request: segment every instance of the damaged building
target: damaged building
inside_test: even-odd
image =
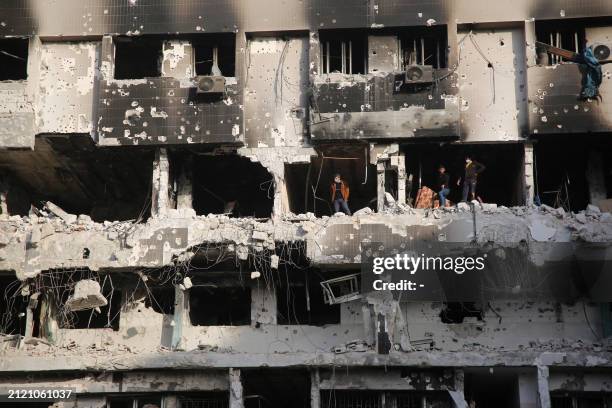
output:
[[[612,3],[602,0],[521,0],[495,5],[482,0],[286,0],[170,1],[148,0],[2,0],[0,12],[0,407],[109,408],[307,407],[316,408],[561,408],[612,407],[612,64]],[[484,252],[489,258],[485,282],[471,300],[445,296],[407,301],[363,290],[364,256],[372,245],[392,251],[454,244],[464,256]],[[467,156],[483,166],[472,199],[462,200]],[[437,198],[440,164],[449,175],[446,207]],[[11,399],[15,390],[51,390],[44,397]],[[351,216],[334,205],[339,196],[348,204]]]

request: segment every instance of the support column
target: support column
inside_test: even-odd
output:
[[[406,173],[405,158],[405,154],[400,151],[397,156],[397,190],[398,194],[397,199],[398,204],[406,204],[406,180],[407,176]]]
[[[310,394],[311,402],[310,408],[320,408],[321,403],[320,396],[320,374],[318,368],[311,369],[311,390]]]
[[[273,210],[272,217],[275,218],[280,217],[285,213],[289,211],[288,198],[288,194],[286,185],[284,177],[284,170],[282,170],[283,174],[282,176],[275,173],[273,174],[275,186],[274,185],[275,191],[274,195]]]
[[[151,214],[155,217],[165,217],[167,213],[169,198],[168,194],[169,180],[169,163],[167,149],[161,148],[156,151],[156,153],[153,165],[152,200],[151,207]]]
[[[186,159],[182,167],[180,175],[178,179],[177,206],[177,210],[186,209],[193,209],[193,191],[192,178],[193,174],[192,167],[192,162],[191,158]]]
[[[175,304],[173,320],[172,342],[171,345],[173,350],[180,350],[182,347],[182,333],[184,324],[188,311],[188,294],[177,285],[175,287]]]
[[[384,208],[385,186],[385,162],[378,162],[377,165],[377,212],[381,213]]]
[[[537,57],[536,48],[535,44],[536,40],[535,21],[525,21],[525,39],[527,46],[526,52],[527,62],[527,66],[535,66],[537,63]]]
[[[598,205],[599,201],[607,199],[607,191],[605,182],[603,156],[601,151],[590,150],[586,173],[586,178],[588,182],[589,192],[589,202],[594,205]]]
[[[535,191],[535,187],[534,168],[533,164],[534,150],[532,143],[524,143],[524,179],[523,183],[524,187],[524,195],[525,205],[529,206],[534,203]]]
[[[263,278],[259,278],[251,281],[253,282],[251,289],[251,326],[255,326],[259,324],[277,325],[276,292],[267,287]]]
[[[538,366],[537,369],[538,400],[539,404],[539,408],[550,408],[551,406],[549,384],[549,368],[546,366]]]
[[[229,400],[229,408],[244,408],[243,391],[243,387],[241,379],[241,373],[240,369],[230,368],[229,371],[229,387],[230,391]]]
[[[164,399],[163,404],[164,408],[179,408],[179,404],[178,397],[175,395],[168,395],[164,397]]]
[[[464,370],[459,368],[454,370],[454,390],[449,391],[454,404],[454,408],[467,408],[468,404],[465,398],[464,387],[465,389]]]

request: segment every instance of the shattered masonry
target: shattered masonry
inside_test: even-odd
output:
[[[537,41],[576,53],[584,43],[612,47],[612,5],[599,1],[520,1],[494,7],[482,0],[399,1],[261,1],[191,2],[37,0],[25,7],[19,0],[4,0],[0,20],[0,398],[14,388],[72,388],[76,400],[42,402],[36,407],[155,408],[295,406],[326,407],[523,407],[612,406],[612,304],[595,296],[609,290],[606,272],[612,271],[612,103],[609,65],[603,65],[598,99],[580,99],[585,70],[555,54],[543,52]],[[382,294],[356,291],[364,248],[374,242],[389,250],[403,250],[416,243],[459,243],[467,255],[485,248],[495,259],[487,277],[513,295],[474,302],[432,301],[404,302]],[[536,277],[557,273],[589,286],[592,294],[561,301],[551,296],[527,297]],[[417,189],[436,186],[436,169],[443,163],[452,177],[449,208],[417,208]],[[478,179],[479,201],[458,204],[466,154],[488,167]],[[329,189],[336,172],[349,183],[351,216],[333,212]],[[577,275],[585,258],[596,273],[579,281]]]

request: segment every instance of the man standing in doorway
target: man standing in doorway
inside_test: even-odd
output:
[[[476,197],[476,192],[477,176],[484,171],[486,167],[482,164],[472,160],[470,156],[466,156],[465,161],[466,162],[465,169],[465,174],[463,182],[463,188],[462,201],[465,202],[468,200],[468,193],[473,201]],[[461,182],[461,178],[458,178],[457,185],[459,186]]]
[[[437,186],[438,190],[439,204],[442,209],[446,206],[446,198],[450,192],[449,184],[450,176],[446,172],[445,166],[441,164],[438,169],[438,181]]]
[[[343,212],[348,215],[351,215],[351,212],[348,206],[349,190],[348,186],[341,177],[340,174],[336,174],[333,181],[331,185],[331,199],[333,203],[336,214],[341,208]]]

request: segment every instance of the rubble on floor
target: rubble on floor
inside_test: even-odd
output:
[[[110,221],[97,223],[85,216],[71,217],[38,216],[33,214],[27,217],[12,216],[0,221],[0,269],[17,271],[20,280],[34,276],[44,270],[56,268],[85,267],[95,271],[100,268],[155,267],[172,264],[175,259],[185,260],[192,256],[191,248],[207,244],[225,244],[243,260],[251,254],[267,250],[274,251],[276,244],[283,242],[307,242],[318,237],[335,224],[349,224],[356,225],[381,224],[389,226],[392,230],[421,225],[434,225],[439,229],[462,224],[460,237],[458,242],[469,242],[473,240],[472,227],[466,228],[476,222],[477,242],[518,242],[522,240],[560,242],[582,241],[591,242],[612,242],[612,215],[592,206],[576,214],[543,205],[539,207],[507,207],[477,202],[439,209],[417,209],[395,202],[376,214],[366,207],[358,211],[352,216],[324,216],[318,219],[311,213],[286,215],[266,220],[250,218],[236,218],[220,215],[179,217],[151,218],[145,223]]]

